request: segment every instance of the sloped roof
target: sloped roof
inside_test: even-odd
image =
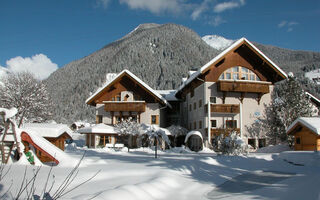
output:
[[[161,95],[168,101],[180,101],[175,97],[176,91],[177,90],[156,90],[156,92],[157,92]]]
[[[167,100],[157,92],[154,90],[139,78],[132,73],[128,70],[123,70],[123,71],[119,73],[119,74],[108,81],[101,87],[92,95],[86,100],[86,103],[89,104],[94,100],[97,95],[104,91],[107,87],[111,85],[119,78],[126,74],[139,83],[141,86],[152,94],[162,102],[170,107],[171,107]]]
[[[305,93],[310,97],[310,100],[318,106],[320,106],[320,99],[319,99],[310,93],[308,92]]]
[[[191,76],[181,85],[177,91],[178,92],[179,92],[187,85],[200,75],[207,71],[211,65],[217,62],[221,59],[229,52],[238,47],[244,43],[245,43],[255,51],[256,51],[258,55],[259,55],[267,61],[282,77],[287,78],[287,74],[279,67],[264,54],[256,47],[249,41],[245,38],[243,37],[235,42],[230,46],[210,61],[195,72],[191,74]]]
[[[300,124],[301,124],[309,129],[314,133],[317,135],[320,135],[320,117],[301,117],[297,119],[288,127],[287,132],[287,134],[291,134],[291,131],[295,129],[294,128]]]
[[[65,124],[58,124],[40,123],[27,123],[23,125],[23,129],[26,130],[31,130],[35,132],[40,136],[45,137],[51,137],[56,138],[63,134],[63,133],[67,133],[71,138],[72,136],[72,130]]]
[[[77,132],[82,133],[98,133],[113,134],[117,134],[117,132],[116,132],[114,127],[112,126],[107,125],[102,123],[98,124],[97,124],[90,127],[85,127],[78,130]]]

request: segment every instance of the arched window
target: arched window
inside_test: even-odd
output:
[[[239,66],[235,66],[235,67],[230,68],[226,70],[220,75],[219,80],[247,80],[256,81],[260,81],[260,78],[252,71],[247,68]]]

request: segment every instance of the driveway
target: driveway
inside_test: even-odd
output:
[[[260,172],[246,173],[235,177],[230,180],[225,182],[214,189],[207,194],[207,198],[210,199],[229,199],[232,197],[233,199],[237,199],[237,195],[241,195],[247,192],[262,188],[264,187],[271,186],[276,183],[292,177],[296,174],[282,172],[272,171],[262,171]]]

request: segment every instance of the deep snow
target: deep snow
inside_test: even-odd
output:
[[[178,199],[215,199],[215,195],[219,194],[221,199],[319,199],[320,167],[315,161],[320,159],[320,155],[313,152],[268,153],[252,153],[246,156],[227,156],[219,155],[207,149],[198,153],[191,152],[182,148],[175,148],[166,152],[160,151],[159,158],[155,160],[153,150],[145,148],[127,151],[108,149],[94,149],[79,148],[73,147],[68,148],[67,155],[80,159],[81,155],[86,151],[86,156],[80,167],[79,176],[74,180],[74,185],[88,178],[100,169],[101,171],[94,179],[67,195],[62,199],[88,199],[97,195],[96,199]],[[13,182],[12,191],[14,195],[21,181],[25,165],[13,164],[9,173],[1,184],[5,187],[1,188],[1,194]],[[57,186],[72,168],[58,166],[53,168],[53,172]],[[36,189],[41,190],[49,170],[49,166],[42,166]],[[307,165],[295,165],[287,160],[298,158],[306,158]],[[33,166],[28,166],[28,175],[32,175]],[[237,189],[232,188],[237,185]]]

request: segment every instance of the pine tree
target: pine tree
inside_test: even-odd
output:
[[[2,81],[3,84],[0,85],[0,107],[9,108],[14,107],[18,109],[18,114],[16,115],[19,128],[25,122],[42,122],[50,119],[52,115],[51,111],[52,105],[45,85],[40,81],[35,78],[34,75],[29,72],[19,72],[17,73],[11,73],[5,76]]]
[[[300,117],[308,117],[312,116],[313,112],[311,101],[302,88],[302,87],[292,73],[289,73],[288,78],[277,85],[275,87],[272,94],[272,102],[266,108],[265,115],[264,119],[261,120],[264,128],[266,129],[267,136],[269,137],[270,142],[276,144],[277,141],[286,141],[291,142],[290,138],[287,137],[286,132],[287,129],[293,121]]]

